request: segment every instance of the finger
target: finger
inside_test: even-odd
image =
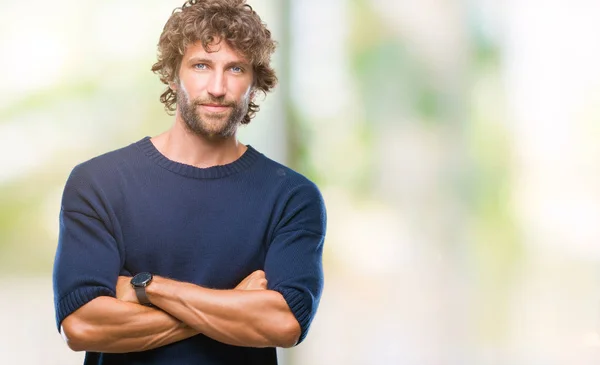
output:
[[[247,285],[246,290],[265,290],[267,286],[267,280],[263,278],[258,278],[260,279],[253,280]]]
[[[249,282],[258,278],[264,277],[264,271],[260,270],[256,270],[247,276],[243,281]]]
[[[238,285],[236,285],[235,289],[245,289],[246,285],[247,286],[251,279],[252,274],[243,279]]]
[[[265,272],[262,270],[256,270],[250,275],[253,279],[264,278],[265,276]]]
[[[235,289],[238,289],[247,290],[253,286],[252,281],[259,279],[265,278],[265,274],[263,270],[256,270],[243,279],[238,285],[236,285]]]

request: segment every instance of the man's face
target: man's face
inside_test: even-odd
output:
[[[252,88],[253,74],[252,66],[224,41],[218,44],[214,43],[208,48],[213,52],[207,52],[199,42],[188,47],[183,57],[179,73],[179,81],[176,85],[178,110],[188,129],[198,135],[211,138],[226,138],[235,134],[237,127],[247,112]]]

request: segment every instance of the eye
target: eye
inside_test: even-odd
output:
[[[193,67],[197,69],[203,70],[207,68],[207,65],[202,63],[198,63],[200,64],[195,64]]]
[[[244,71],[241,67],[237,66],[233,66],[232,68],[231,66],[231,70],[235,73],[242,73]]]

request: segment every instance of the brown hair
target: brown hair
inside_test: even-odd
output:
[[[165,25],[158,44],[158,60],[152,67],[152,71],[159,75],[161,82],[167,85],[171,82],[177,81],[180,65],[187,46],[200,41],[207,51],[216,38],[227,43],[231,47],[246,57],[253,67],[254,75],[253,88],[266,94],[277,84],[277,78],[274,71],[270,65],[270,59],[275,49],[276,44],[271,37],[271,33],[255,11],[243,0],[188,0],[182,6],[175,9]],[[172,115],[176,108],[177,98],[176,92],[168,88],[160,95],[160,101],[165,104],[165,110]],[[249,105],[247,114],[240,123],[248,124],[260,107],[252,100]]]

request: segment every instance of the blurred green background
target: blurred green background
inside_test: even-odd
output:
[[[282,364],[433,364],[595,364],[599,362],[600,164],[600,2],[592,0],[539,2],[532,0],[513,1],[301,0],[248,0],[274,33],[279,45],[274,61],[281,82],[275,92],[266,97],[255,120],[240,132],[241,141],[305,174],[321,187],[329,214],[325,254],[326,285],[320,309],[306,341],[299,347],[281,352]],[[157,99],[164,87],[150,71],[162,27],[180,0],[30,1],[0,0],[0,276],[3,284],[0,293],[0,353],[5,364],[81,364],[82,354],[70,352],[55,330],[50,276],[57,239],[60,197],[68,173],[77,163],[167,129],[173,123]]]

